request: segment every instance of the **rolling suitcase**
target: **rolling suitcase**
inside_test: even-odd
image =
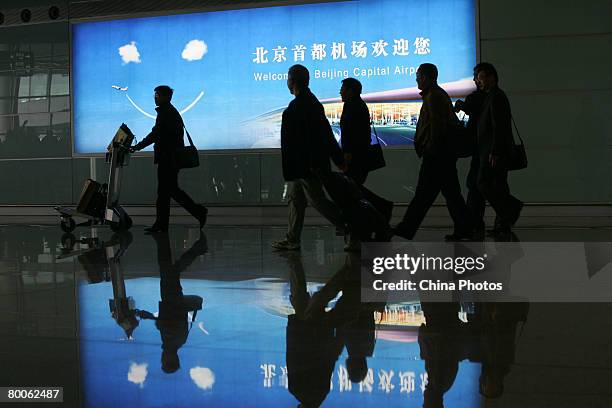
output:
[[[105,205],[104,189],[103,185],[91,179],[87,179],[84,184],[77,207],[77,212],[92,216],[99,216],[103,213]]]
[[[343,174],[335,172],[331,172],[320,176],[326,191],[334,203],[339,207],[347,222],[352,233],[356,233],[360,237],[361,241],[372,241],[372,233],[375,241],[389,241],[392,235],[388,222],[385,218],[364,196],[362,189],[351,179]]]

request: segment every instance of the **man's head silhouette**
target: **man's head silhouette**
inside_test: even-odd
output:
[[[309,73],[308,69],[304,65],[297,64],[290,67],[288,71],[287,84],[288,88],[292,94],[297,96],[301,90],[306,89],[309,85]]]
[[[169,103],[171,101],[173,93],[173,89],[166,85],[159,85],[161,86],[157,86],[154,90],[155,103],[158,107],[159,106],[165,103]]]
[[[180,362],[179,357],[177,353],[172,351],[164,350],[161,357],[162,369],[164,372],[169,374],[177,371],[180,367]]]

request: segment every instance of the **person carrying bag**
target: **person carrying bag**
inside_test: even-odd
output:
[[[172,198],[198,220],[200,228],[205,225],[208,211],[206,207],[195,203],[191,197],[178,186],[178,174],[180,169],[197,167],[199,163],[198,152],[188,132],[189,146],[184,146],[183,133],[185,127],[180,114],[171,103],[173,91],[169,86],[162,85],[155,88],[155,99],[157,115],[155,125],[150,133],[140,142],[131,148],[132,152],[140,150],[154,143],[154,162],[157,166],[157,177],[158,181],[156,207],[156,220],[152,226],[144,230],[148,233],[154,233],[167,232],[169,224],[170,210],[170,202]]]

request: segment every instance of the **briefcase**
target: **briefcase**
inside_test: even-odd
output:
[[[87,179],[84,184],[82,190],[77,206],[77,212],[96,217],[101,216],[104,210],[105,204],[105,197],[103,185],[91,179]]]
[[[386,166],[386,162],[384,156],[383,150],[378,136],[375,128],[372,124],[372,130],[373,128],[376,143],[370,144],[368,151],[368,171],[374,171],[382,168]]]
[[[513,117],[512,118],[512,122],[519,138],[520,144],[513,144],[508,163],[507,170],[510,171],[525,169],[528,165],[528,161],[526,151],[523,140],[521,137]]]
[[[472,156],[474,152],[476,143],[473,133],[468,130],[464,125],[462,121],[454,121],[449,124],[448,131],[449,140],[448,141],[451,152],[458,158],[466,158]]]

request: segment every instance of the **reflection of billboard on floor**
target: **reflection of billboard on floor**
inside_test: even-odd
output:
[[[164,83],[175,89],[173,103],[181,113],[197,147],[201,149],[239,149],[280,147],[280,115],[292,97],[285,84],[287,68],[296,63],[304,64],[311,71],[311,89],[323,101],[332,126],[342,105],[338,95],[341,79],[353,76],[363,82],[365,100],[369,104],[379,135],[389,145],[410,145],[420,97],[415,86],[415,70],[422,62],[434,62],[440,69],[439,81],[453,97],[465,95],[472,88],[471,71],[476,59],[475,7],[473,0],[440,0],[425,2],[414,0],[363,0],[356,1],[227,11],[74,24],[72,45],[75,153],[103,152],[118,123],[126,122],[140,140],[154,125],[153,87]]]
[[[482,365],[467,360],[464,355],[457,354],[470,336],[465,336],[453,343],[449,337],[432,334],[425,338],[429,347],[427,357],[439,351],[431,346],[440,344],[448,346],[441,349],[449,367],[458,370],[435,370],[444,360],[423,361],[416,323],[420,324],[418,305],[392,305],[387,309],[389,316],[377,316],[375,337],[363,336],[363,330],[347,330],[333,339],[322,333],[316,342],[297,341],[295,329],[290,332],[286,314],[291,313],[287,281],[266,278],[226,282],[197,279],[180,279],[184,293],[199,294],[205,299],[204,307],[185,337],[180,336],[180,324],[163,337],[154,320],[141,319],[131,339],[127,341],[123,327],[119,327],[109,312],[108,299],[114,295],[110,282],[79,286],[79,356],[83,403],[84,408],[134,407],[296,407],[298,403],[292,392],[324,398],[323,407],[377,407],[422,407],[435,393],[430,391],[426,401],[425,390],[428,383],[452,374],[444,394],[445,407],[481,407],[477,384]],[[142,277],[125,280],[127,291],[138,310],[159,311],[159,278]],[[348,353],[363,353],[369,341],[374,341],[372,355],[366,357],[367,373],[363,382],[350,382],[347,370]],[[163,372],[161,355],[164,351],[160,344],[165,340],[176,348],[180,368],[174,373]],[[289,364],[296,368],[297,378],[289,390]],[[298,382],[308,368],[312,374],[311,381]],[[329,375],[329,388],[321,387],[323,375]],[[330,371],[326,373],[324,362],[332,356]],[[415,307],[416,319],[405,316]],[[415,320],[410,328],[401,324]],[[306,357],[312,364],[299,363]],[[357,336],[349,343],[345,336]]]

